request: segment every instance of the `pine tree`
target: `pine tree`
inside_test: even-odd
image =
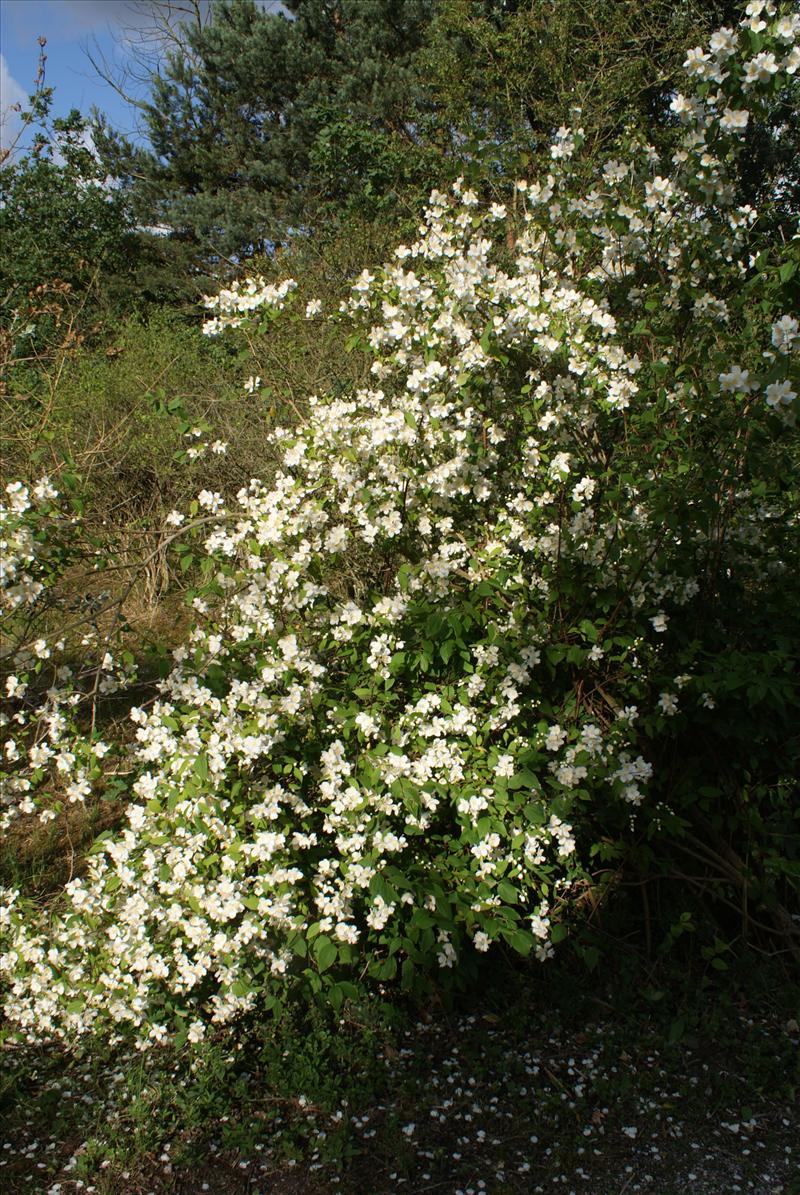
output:
[[[296,229],[356,203],[380,209],[391,189],[413,174],[419,152],[413,122],[417,81],[415,63],[432,6],[430,0],[293,0],[287,5],[294,18],[258,9],[252,0],[217,4],[211,24],[187,33],[188,52],[173,51],[152,81],[151,96],[142,113],[151,149],[140,149],[101,126],[95,134],[110,168],[130,186],[143,219],[168,225],[177,236],[190,238],[207,252],[228,256],[262,252]]]
[[[406,201],[413,207],[430,188],[464,172],[482,190],[502,189],[519,172],[545,168],[552,136],[572,108],[585,133],[583,154],[588,164],[626,130],[637,130],[662,148],[678,129],[669,104],[686,51],[721,23],[736,25],[742,13],[736,0],[287,0],[287,12],[262,11],[253,0],[217,0],[210,22],[186,29],[153,77],[150,97],[142,109],[150,148],[136,147],[101,126],[94,133],[110,171],[122,178],[143,224],[164,224],[205,263],[269,252],[293,233],[336,229],[354,218],[394,220]],[[800,141],[796,103],[776,96],[773,127],[749,130],[752,153],[741,201],[755,203],[780,181],[790,210],[797,208]]]

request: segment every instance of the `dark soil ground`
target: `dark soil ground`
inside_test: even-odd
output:
[[[443,1195],[631,1195],[643,1191],[656,1195],[798,1195],[800,1189],[799,988],[783,971],[742,981],[730,974],[656,987],[634,972],[610,988],[583,972],[555,974],[544,981],[534,972],[516,970],[491,979],[458,1011],[437,1010],[391,1030],[359,1024],[352,1010],[335,1028],[322,1022],[281,1030],[269,1043],[251,1036],[192,1063],[187,1056],[154,1064],[139,1056],[68,1057],[5,1046],[4,1106],[6,1133],[0,1160],[0,1191],[53,1195],[94,1192],[100,1195],[380,1195],[433,1192]]]

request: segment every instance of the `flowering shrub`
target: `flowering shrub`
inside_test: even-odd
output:
[[[66,572],[77,563],[98,565],[95,546],[82,535],[81,520],[74,504],[61,495],[47,475],[29,487],[17,481],[6,485],[6,502],[0,502],[0,655],[7,708],[0,715],[0,728],[5,729],[3,756],[7,770],[3,777],[0,829],[7,830],[17,818],[36,814],[43,824],[56,820],[66,805],[84,804],[94,784],[107,781],[103,761],[111,748],[93,733],[85,734],[83,707],[90,706],[92,724],[97,700],[127,687],[133,678],[132,660],[112,655],[113,635],[102,636],[95,617],[109,595],[102,593],[73,598],[66,612],[61,588]],[[56,637],[48,633],[54,617],[60,628]]]
[[[770,244],[760,232],[761,214],[736,202],[741,137],[770,95],[798,70],[800,19],[756,2],[739,30],[722,30],[687,58],[687,91],[671,104],[686,133],[670,162],[642,143],[622,146],[585,191],[578,183],[581,130],[558,130],[550,176],[517,185],[522,220],[457,183],[451,195],[433,193],[418,238],[381,271],[361,274],[337,319],[373,358],[371,386],[348,395],[310,397],[306,422],[273,433],[283,466],[270,487],[254,479],[229,509],[215,492],[202,491],[191,522],[208,524],[196,624],[152,706],[132,711],[136,740],[127,826],[99,838],[84,868],[50,909],[36,910],[14,891],[5,898],[7,1013],[28,1037],[133,1029],[139,1040],[201,1039],[209,1026],[274,1003],[297,978],[338,1007],[363,979],[412,987],[499,943],[546,960],[591,884],[591,861],[636,817],[655,835],[675,812],[652,793],[662,749],[681,718],[709,728],[725,682],[714,612],[756,595],[796,557],[796,496],[789,483],[800,332],[793,310],[798,242]],[[210,301],[209,334],[273,318],[291,305],[293,284],[247,280]],[[36,806],[43,754],[58,755],[73,787],[87,753],[28,721],[7,740],[6,756],[27,780],[24,807]],[[312,301],[305,318],[326,318]]]

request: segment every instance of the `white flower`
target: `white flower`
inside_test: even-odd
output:
[[[613,184],[621,181],[630,173],[630,167],[612,158],[612,160],[606,161],[603,167],[603,176],[606,181]],[[681,106],[679,102],[685,98],[678,96],[672,102],[671,106],[676,113]]]
[[[530,919],[531,927],[531,932],[538,938],[543,940],[547,938],[549,934],[550,926],[549,918],[545,915],[545,906],[538,913],[532,915]]]
[[[204,489],[198,494],[197,499],[199,505],[212,512],[216,512],[224,505],[222,497],[218,492],[212,492]]]
[[[788,75],[793,76],[800,68],[800,46],[794,46],[784,61],[783,68]]]
[[[714,32],[711,36],[709,43],[710,49],[714,55],[721,59],[729,58],[736,50],[736,36],[732,29],[726,27],[722,27]]]
[[[662,612],[650,619],[652,626],[657,633],[663,633],[667,631],[668,616]]]
[[[791,42],[797,39],[800,34],[800,16],[796,14],[792,14],[784,17],[779,20],[775,27],[775,34],[778,39],[787,42]]]
[[[545,738],[545,745],[547,749],[554,752],[559,750],[567,738],[567,733],[560,725],[556,724],[550,728]]]
[[[694,102],[678,92],[672,100],[669,108],[683,120],[689,118],[694,111]]]
[[[322,302],[318,299],[314,299],[307,303],[305,311],[306,318],[312,318],[321,313],[322,309]]]
[[[785,380],[778,382],[774,382],[766,386],[765,391],[767,405],[773,408],[778,408],[782,405],[788,405],[797,397],[797,393],[792,389],[790,383]]]
[[[788,355],[793,346],[795,341],[800,340],[798,333],[800,326],[797,319],[787,314],[783,316],[772,325],[771,341],[774,347],[783,355]]]
[[[550,476],[555,480],[563,480],[569,474],[571,465],[571,455],[566,452],[559,452],[552,459],[549,469]]]
[[[588,477],[584,477],[577,483],[572,492],[572,497],[574,501],[581,503],[590,500],[594,493],[596,488],[596,483],[594,479]]]
[[[703,78],[708,75],[710,66],[710,57],[703,51],[701,47],[695,47],[688,52],[683,64],[683,66],[689,75],[694,75]]]
[[[378,734],[379,727],[377,722],[371,715],[361,712],[355,717],[355,723],[365,737],[373,737]]]
[[[15,513],[23,513],[30,508],[29,497],[29,490],[20,482],[12,482],[6,485],[6,492],[9,496],[11,508]]]
[[[49,476],[43,476],[33,488],[33,494],[38,501],[53,500],[58,497],[58,493],[51,483]]]
[[[720,120],[720,127],[726,131],[739,132],[745,132],[749,118],[749,110],[736,110],[726,107]]]
[[[501,778],[510,777],[514,775],[515,768],[513,756],[509,754],[504,754],[499,757],[495,765],[494,770],[495,775]]]
[[[673,186],[669,179],[657,175],[652,182],[646,182],[645,187],[646,195],[645,206],[651,210],[667,202],[674,192]]]
[[[341,525],[331,529],[327,534],[325,540],[326,549],[331,553],[335,553],[343,550],[347,541],[347,528]]]
[[[746,86],[756,83],[768,83],[772,77],[780,69],[773,53],[769,52],[762,52],[746,63],[743,81]]]
[[[749,370],[743,370],[738,366],[733,366],[729,372],[719,374],[718,379],[721,390],[725,392],[750,393],[758,388],[757,380],[751,379]]]
[[[477,931],[474,936],[473,941],[476,950],[480,952],[488,952],[490,945],[490,940],[488,935],[482,931]]]

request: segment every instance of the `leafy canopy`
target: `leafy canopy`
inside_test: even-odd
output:
[[[554,132],[580,106],[585,159],[593,158],[626,128],[635,127],[666,140],[677,128],[668,103],[684,53],[718,21],[728,19],[732,5],[623,0],[538,0],[526,4],[497,0],[292,0],[287,15],[258,9],[252,0],[215,3],[209,24],[189,29],[155,75],[143,115],[150,148],[136,147],[101,126],[94,133],[111,171],[126,182],[143,222],[165,224],[211,258],[263,253],[295,231],[345,226],[353,213],[391,219],[442,180],[464,174],[481,189],[509,186],[518,171],[547,155]]]

